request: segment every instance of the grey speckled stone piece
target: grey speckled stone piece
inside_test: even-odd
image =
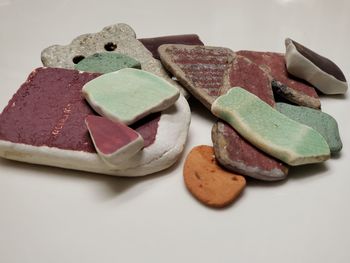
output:
[[[189,96],[188,92],[179,84],[176,81],[172,80],[164,69],[160,61],[153,58],[152,54],[141,42],[136,39],[136,35],[133,29],[126,24],[121,23],[105,27],[102,31],[95,33],[81,35],[77,37],[68,45],[53,45],[43,50],[41,54],[41,59],[44,66],[61,68],[74,69],[75,64],[76,64],[84,58],[92,55],[96,53],[106,52],[106,51],[119,53],[130,56],[140,62],[143,70],[150,72],[165,79],[179,89],[185,97]]]
[[[308,108],[309,107],[295,106],[284,103],[276,103],[276,109],[283,114],[292,119],[296,121],[306,125],[312,128],[318,132],[323,136],[330,148],[331,153],[339,152],[342,148],[342,142],[339,134],[338,125],[336,121],[333,117],[328,114],[321,111]]]

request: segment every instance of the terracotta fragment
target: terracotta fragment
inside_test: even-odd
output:
[[[184,179],[186,186],[193,196],[205,205],[213,207],[223,207],[232,203],[240,194],[244,188],[246,183],[244,176],[237,175],[224,170],[216,163],[213,147],[202,145],[194,147],[188,155],[185,162],[183,171]]]

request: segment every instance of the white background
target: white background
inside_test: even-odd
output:
[[[337,119],[344,146],[340,155],[324,164],[291,169],[289,179],[279,183],[249,182],[242,196],[231,206],[222,210],[209,209],[198,202],[187,192],[183,182],[182,169],[185,156],[194,145],[211,144],[210,133],[214,118],[199,104],[191,100],[192,120],[186,148],[179,162],[170,169],[152,176],[136,179],[127,179],[0,160],[0,263],[23,262],[44,263],[81,262],[244,262],[330,262],[345,263],[350,262],[350,176],[348,171],[350,142],[349,129],[349,100],[347,96],[322,97],[322,109]],[[291,37],[335,61],[350,81],[350,55],[349,51],[350,31],[350,1],[288,0],[260,1],[196,1],[192,0],[154,1],[94,1],[0,0],[0,109],[4,108],[8,101],[32,70],[41,65],[40,51],[51,44],[67,44],[75,37],[83,33],[100,31],[104,26],[124,21],[132,26],[140,38],[172,34],[197,33],[207,45],[228,47],[234,50],[241,49],[284,52],[284,37]]]

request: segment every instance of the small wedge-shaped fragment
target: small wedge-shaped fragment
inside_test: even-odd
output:
[[[105,74],[84,85],[83,89],[83,93],[86,99],[92,108],[101,115],[115,121],[120,121],[127,125],[131,124],[153,112],[158,112],[166,109],[173,105],[178,98],[180,94],[178,90],[166,81],[152,74],[145,71],[128,68]]]
[[[114,122],[104,117],[97,116],[93,115],[86,116],[85,122],[89,131],[91,137],[97,152],[101,158],[105,161],[107,165],[115,165],[128,159],[133,156],[142,149],[144,145],[144,141],[140,134],[135,131],[124,124],[119,122]]]
[[[336,121],[333,117],[328,114],[321,111],[312,109],[305,107],[300,106],[296,106],[284,103],[277,103],[275,107],[278,111],[290,118],[296,121],[306,125],[312,128],[321,134],[325,139],[329,146],[331,153],[339,152],[342,148],[342,142],[339,134],[338,125]]]
[[[245,178],[242,176],[234,174],[224,170],[217,163],[215,159],[213,147],[202,145],[194,147],[188,155],[184,164],[183,173],[185,184],[188,189],[192,194],[196,198],[205,205],[213,207],[223,207],[230,204],[240,195],[246,184]]]
[[[103,74],[113,72],[125,68],[134,68],[141,69],[141,63],[136,60],[126,55],[117,53],[108,53],[97,53],[93,55],[89,56],[85,58],[75,65],[75,69],[80,71],[91,72],[101,73]]]
[[[271,105],[275,104],[269,76],[269,75],[257,65],[248,59],[242,56],[237,56],[231,49],[219,47],[181,45],[169,44],[160,46],[158,50],[163,64],[191,94],[197,98],[201,102],[209,109],[216,98],[224,94],[233,87],[237,86],[241,86],[257,95]]]
[[[249,51],[243,50],[236,53],[249,59],[261,67],[267,70],[273,79],[272,83],[272,87],[275,93],[280,96],[289,101],[298,105],[314,108],[320,108],[321,104],[317,93],[314,88],[310,85],[296,78],[289,74],[286,68],[285,62],[285,58],[284,54],[272,52],[265,52]]]
[[[244,139],[229,125],[223,122],[219,121],[212,127],[212,138],[216,160],[227,169],[236,173],[252,177],[256,179],[268,181],[276,181],[285,179],[288,173],[288,167],[279,161],[265,153],[259,150]]]
[[[290,165],[297,165],[321,162],[330,158],[330,150],[323,136],[313,129],[305,125],[299,123],[287,117],[268,105],[253,94],[239,87],[230,90],[224,95],[220,97],[213,103],[211,111],[215,115],[228,123],[243,137],[258,148],[276,158]]]
[[[305,80],[309,82],[324,94],[343,94],[348,90],[348,85],[345,76],[339,67],[332,61],[320,55],[291,39],[287,38],[285,41],[286,49],[286,56],[285,54],[287,68],[288,72],[295,76]]]
[[[159,59],[160,59],[158,51],[158,47],[164,44],[176,44],[197,45],[204,45],[202,41],[200,39],[198,35],[194,34],[187,34],[183,35],[173,35],[156,37],[150,38],[146,38],[138,39],[152,54],[154,58]]]

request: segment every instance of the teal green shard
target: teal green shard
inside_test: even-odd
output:
[[[120,121],[129,125],[153,112],[158,112],[164,110],[173,105],[180,95],[179,90],[163,79],[146,71],[128,68],[105,74],[100,76],[85,84],[82,91],[85,98],[93,109],[99,114],[112,120]]]
[[[336,121],[333,117],[328,114],[321,111],[301,106],[296,106],[284,103],[276,103],[275,108],[281,113],[294,120],[298,122],[306,125],[312,128],[321,134],[324,138],[328,144],[330,149],[331,153],[335,153],[341,151],[342,147],[342,142],[339,134],[338,125]]]
[[[321,162],[330,158],[330,150],[323,136],[313,129],[305,125],[299,123],[287,117],[276,110],[253,94],[239,87],[230,90],[224,95],[216,99],[212,105],[211,110],[213,114],[229,123],[235,129],[247,140],[261,150],[290,165],[298,165]]]
[[[118,53],[114,53],[97,53],[93,55],[87,57],[83,59],[75,65],[75,69],[81,71],[97,73],[101,73],[103,74],[113,72],[125,68],[134,68],[141,69],[141,63],[136,60],[126,55]]]

